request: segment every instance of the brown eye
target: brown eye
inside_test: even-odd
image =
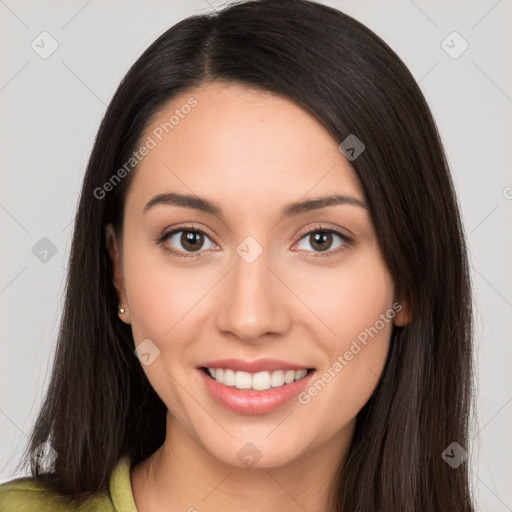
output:
[[[180,241],[183,247],[187,251],[195,251],[199,250],[202,246],[204,242],[204,237],[202,233],[190,231],[182,231],[182,234],[180,238]]]
[[[304,234],[299,242],[298,247],[300,249],[309,252],[320,253],[324,252],[333,253],[339,252],[334,249],[346,246],[351,245],[351,239],[345,235],[335,230],[329,229],[322,229],[316,228]],[[308,247],[304,247],[305,243],[303,242],[308,242],[312,250],[308,249]]]
[[[201,230],[195,228],[193,229],[179,229],[166,233],[159,241],[166,250],[175,254],[184,256],[193,255],[189,253],[197,253],[203,249],[211,249],[215,247],[209,236]]]
[[[311,241],[311,245],[315,250],[320,251],[324,251],[330,248],[333,240],[333,236],[332,233],[324,232],[317,232],[309,235]]]

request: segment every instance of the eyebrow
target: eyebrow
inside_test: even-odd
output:
[[[224,216],[221,208],[216,204],[206,199],[193,195],[174,193],[158,194],[150,200],[144,208],[144,213],[157,205],[177,206],[187,208],[194,209],[223,218]],[[348,205],[357,206],[362,208],[368,210],[366,203],[354,197],[345,195],[332,195],[324,197],[291,203],[282,210],[280,218],[282,219],[329,206],[338,205]]]

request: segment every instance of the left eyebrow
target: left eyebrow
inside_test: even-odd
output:
[[[224,215],[220,206],[204,198],[192,195],[176,193],[170,193],[160,194],[154,197],[148,202],[144,208],[144,213],[156,205],[161,205],[178,206],[198,210],[215,215],[223,219]],[[348,205],[357,206],[362,208],[368,210],[366,203],[354,197],[345,195],[333,195],[319,198],[291,203],[282,210],[280,218],[282,219],[329,206],[338,205]]]
[[[292,203],[283,209],[281,215],[281,219],[302,213],[334,205],[348,205],[357,206],[367,210],[369,209],[365,202],[351,196],[343,195],[332,195],[325,197]]]

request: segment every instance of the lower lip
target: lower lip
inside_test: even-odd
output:
[[[208,375],[200,368],[199,372],[208,390],[216,402],[228,409],[237,413],[257,415],[270,412],[280,407],[298,395],[309,383],[315,371],[310,371],[306,376],[299,380],[289,384],[263,391],[247,390],[241,390],[237,388],[224,385],[219,383]]]

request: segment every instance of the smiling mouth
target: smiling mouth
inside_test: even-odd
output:
[[[267,391],[276,388],[280,388],[302,379],[314,371],[314,368],[297,370],[286,370],[264,371],[252,373],[241,371],[235,371],[231,369],[201,367],[200,369],[211,379],[223,385],[241,390],[256,391]]]

